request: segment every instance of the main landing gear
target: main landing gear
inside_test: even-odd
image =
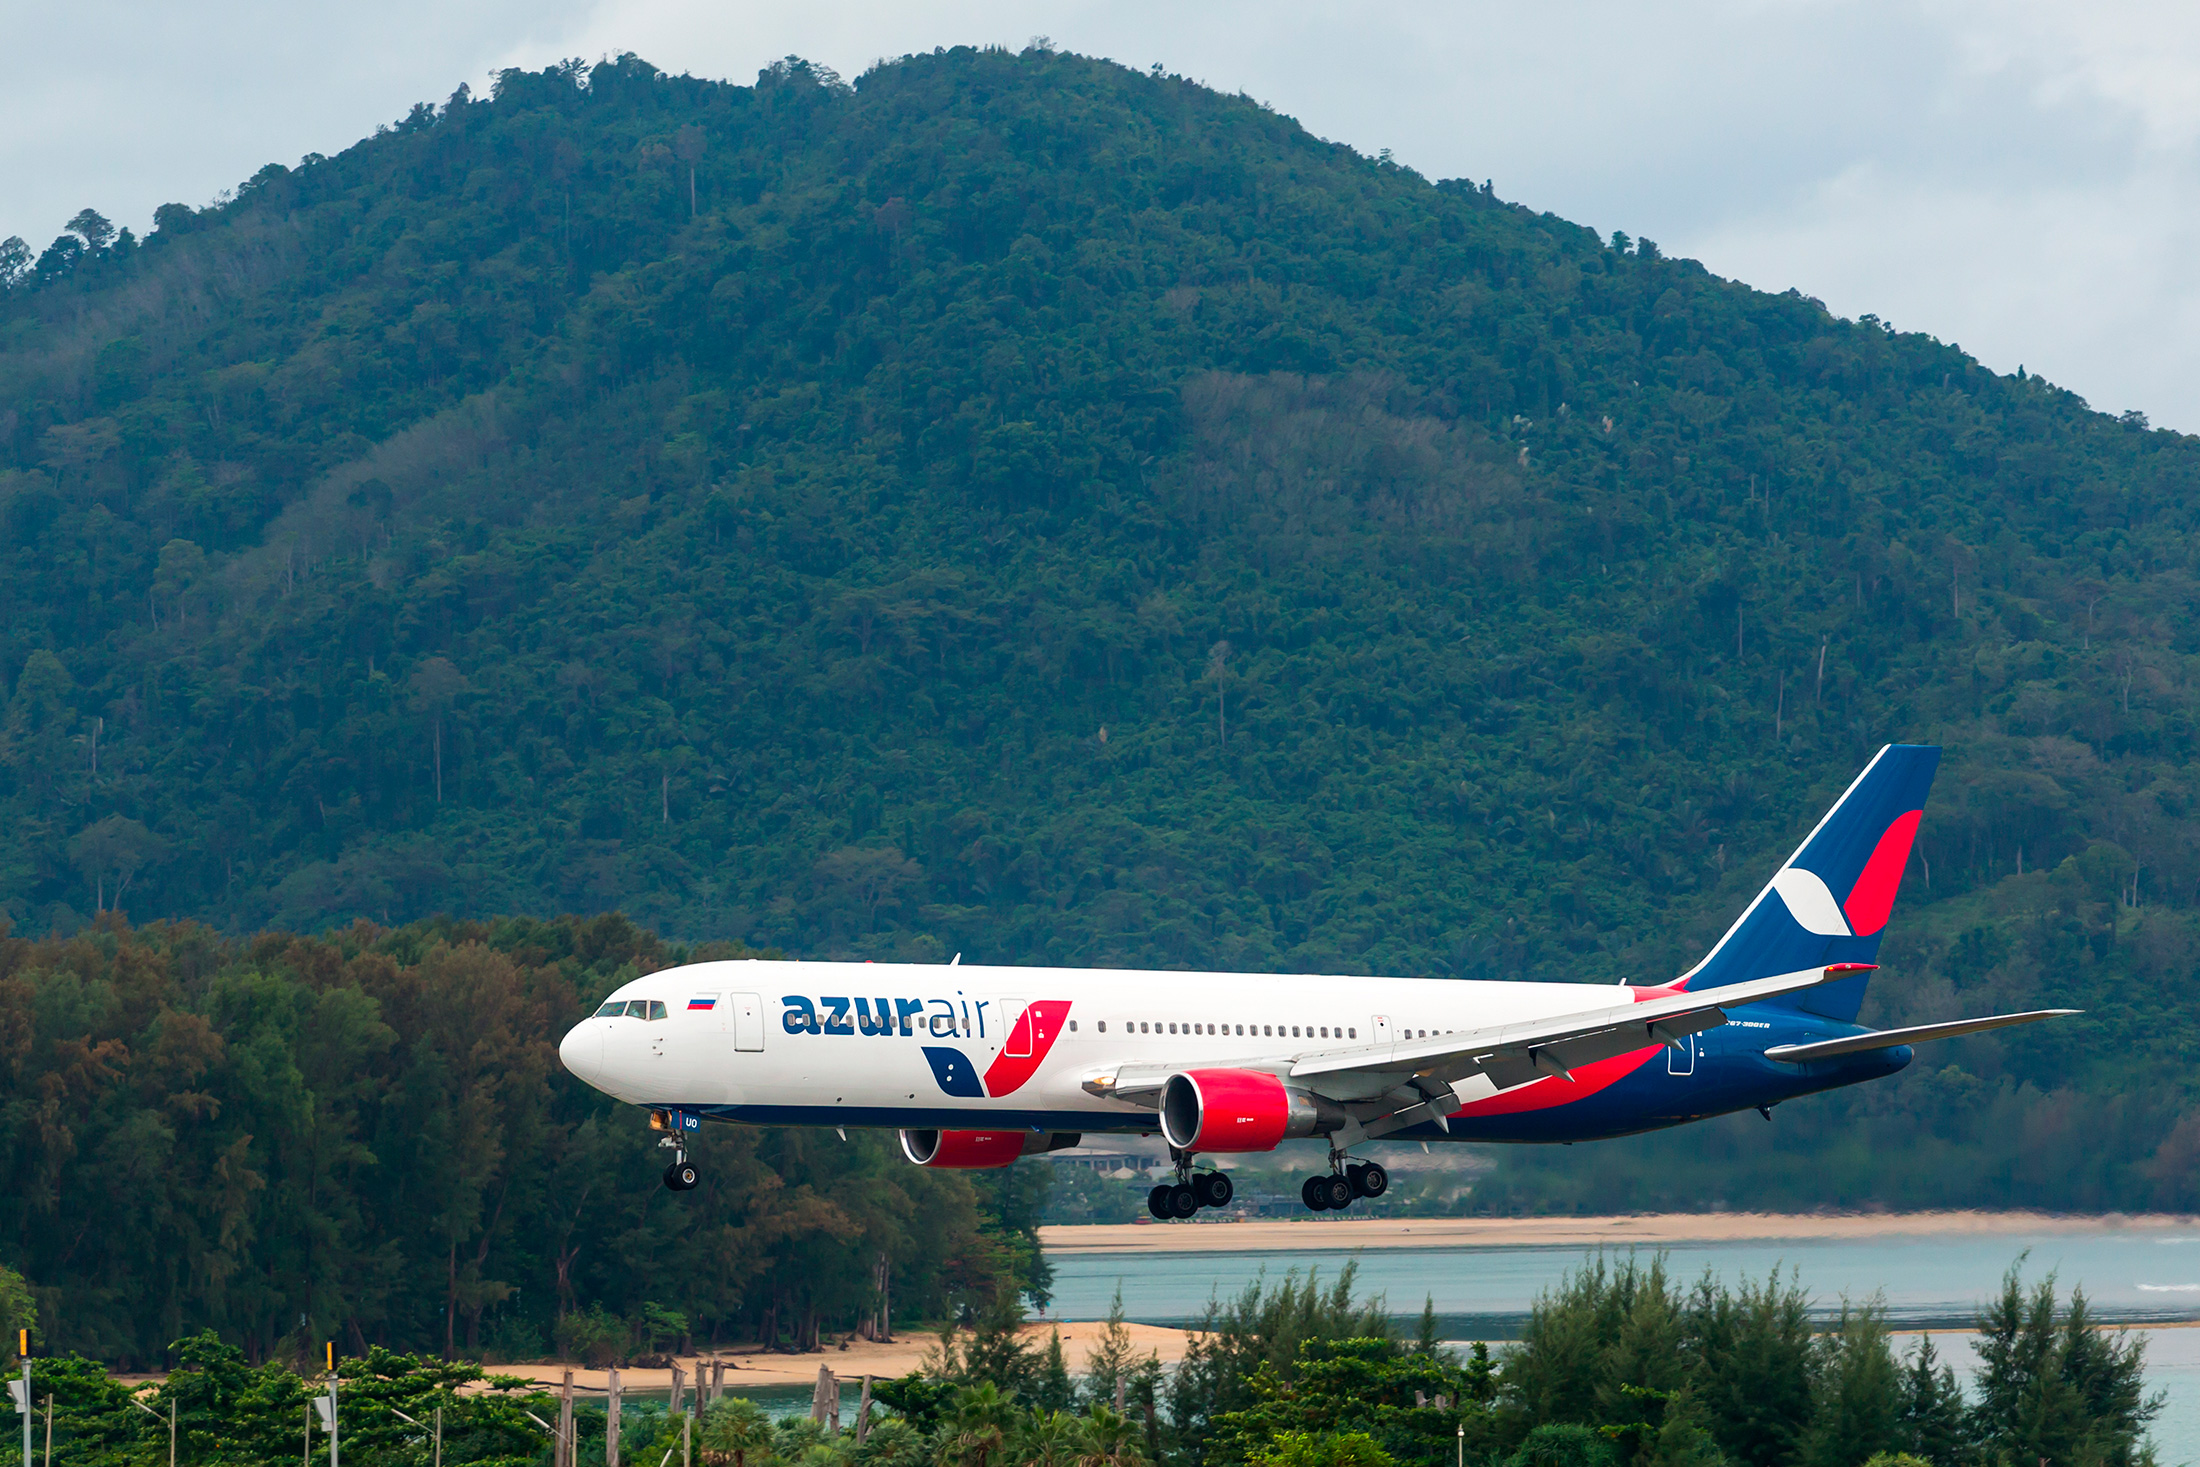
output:
[[[1358,1198],[1372,1198],[1382,1195],[1388,1187],[1387,1170],[1373,1161],[1346,1164],[1343,1151],[1331,1151],[1331,1174],[1309,1177],[1302,1187],[1302,1201],[1310,1211],[1339,1210],[1347,1208]]]
[[[1227,1206],[1235,1193],[1230,1177],[1219,1170],[1199,1173],[1192,1172],[1191,1154],[1172,1151],[1178,1177],[1177,1182],[1157,1185],[1149,1193],[1148,1205],[1150,1213],[1158,1220],[1167,1221],[1190,1218],[1201,1208]]]

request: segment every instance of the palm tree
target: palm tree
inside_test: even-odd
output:
[[[726,1398],[711,1408],[705,1419],[699,1443],[702,1460],[708,1467],[748,1467],[746,1457],[751,1451],[767,1456],[773,1444],[773,1430],[771,1420],[754,1401],[744,1397],[734,1396]]]
[[[1081,1448],[1071,1467],[1143,1467],[1145,1456],[1135,1427],[1127,1415],[1117,1412],[1105,1404],[1095,1403],[1080,1424]]]
[[[956,1398],[949,1432],[944,1435],[938,1457],[939,1467],[987,1467],[989,1457],[1003,1446],[1007,1427],[1016,1413],[1013,1401],[1003,1395],[995,1384],[989,1381],[960,1390]]]
[[[1079,1419],[1061,1411],[1034,1411],[1009,1445],[1014,1467],[1076,1467],[1084,1448],[1084,1429]]]

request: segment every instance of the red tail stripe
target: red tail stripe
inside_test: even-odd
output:
[[[1858,936],[1873,936],[1885,926],[1897,894],[1922,812],[1913,810],[1896,819],[1883,834],[1842,906],[1852,932]]]

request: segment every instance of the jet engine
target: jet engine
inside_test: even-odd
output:
[[[1236,1069],[1203,1069],[1174,1073],[1163,1086],[1160,1108],[1161,1127],[1168,1144],[1182,1151],[1217,1153],[1270,1151],[1283,1139],[1331,1134],[1345,1125],[1347,1118],[1339,1106],[1309,1092],[1287,1086],[1277,1075],[1263,1071]]]
[[[1025,1155],[1044,1153],[1079,1145],[1081,1134],[1008,1129],[984,1131],[918,1129],[902,1129],[897,1134],[906,1159],[917,1166],[941,1168],[970,1169],[1005,1167]]]

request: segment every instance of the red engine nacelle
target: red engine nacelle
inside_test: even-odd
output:
[[[934,1130],[903,1129],[897,1133],[905,1157],[913,1164],[926,1167],[970,1169],[1007,1167],[1024,1155],[1047,1152],[1077,1145],[1082,1137],[1076,1133],[1056,1133],[1009,1129],[984,1131]]]
[[[1160,1111],[1162,1133],[1171,1146],[1183,1151],[1220,1153],[1270,1151],[1283,1139],[1328,1134],[1344,1126],[1346,1117],[1339,1107],[1317,1096],[1286,1086],[1279,1077],[1268,1072],[1236,1069],[1203,1069],[1172,1074],[1163,1087]]]

